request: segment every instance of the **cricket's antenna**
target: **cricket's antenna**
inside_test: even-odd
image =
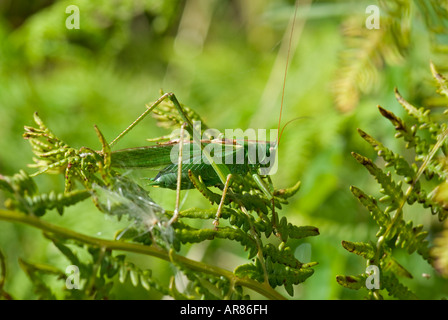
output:
[[[289,120],[285,125],[284,124],[279,134],[280,139],[281,137],[283,133],[283,132],[288,125],[294,121],[297,120],[304,118],[305,117],[299,117]],[[279,140],[278,141],[279,143]]]
[[[283,128],[280,133],[280,130],[283,107],[286,83],[286,78],[287,74],[291,48],[292,44],[293,34],[296,17],[298,8],[298,4],[299,0],[297,0],[295,4],[295,8],[294,15],[291,28],[291,33],[290,33],[288,49],[285,69],[283,83],[282,94],[280,110],[278,125],[277,140],[277,146],[278,148],[279,144],[283,131],[287,124],[291,122],[290,120]]]

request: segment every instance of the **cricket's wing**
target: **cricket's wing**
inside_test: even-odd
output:
[[[111,166],[121,168],[150,168],[154,167],[167,165],[171,163],[170,155],[173,148],[176,144],[172,143],[166,144],[140,147],[124,149],[115,151],[111,153]]]
[[[111,153],[111,162],[112,167],[125,168],[152,168],[160,166],[164,166],[178,163],[179,146],[178,142],[168,142],[168,143],[156,145],[124,149],[115,151]],[[187,142],[183,144],[182,157],[182,161],[184,164],[191,163],[197,164],[202,163],[204,158],[200,147],[191,142]],[[232,157],[237,147],[227,145],[227,149],[221,148],[226,144],[212,142],[211,140],[201,141],[208,150],[217,151],[219,146],[220,148],[215,157],[219,158],[224,162],[226,157]]]

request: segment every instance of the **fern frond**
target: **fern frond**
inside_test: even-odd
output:
[[[412,126],[410,129],[406,124],[406,123],[393,113],[379,106],[378,107],[381,115],[387,119],[394,125],[397,132],[395,135],[396,138],[401,138],[402,136],[406,143],[406,148],[410,149],[414,147],[417,154],[424,154],[428,147],[425,141],[420,139],[420,137],[416,136],[416,126]]]
[[[175,230],[175,236],[176,240],[184,244],[187,243],[196,243],[201,242],[207,240],[212,240],[215,238],[219,238],[233,240],[240,242],[247,252],[249,250],[249,259],[255,256],[257,252],[257,244],[255,240],[248,234],[240,229],[235,227],[221,227],[218,229],[200,229],[194,228],[180,222],[176,222],[174,226]]]
[[[366,194],[361,190],[355,186],[351,186],[350,190],[351,190],[355,197],[360,201],[363,206],[367,208],[370,213],[372,217],[377,223],[380,228],[376,236],[378,237],[384,234],[391,220],[390,216],[388,212],[384,212],[383,210],[379,208],[377,202],[375,198]]]
[[[355,19],[345,23],[344,30],[344,35],[349,49],[341,53],[341,66],[337,73],[336,79],[333,85],[333,91],[335,95],[335,102],[336,106],[339,110],[347,112],[355,108],[359,100],[360,91],[370,91],[378,79],[378,70],[383,64],[380,47],[384,45],[387,34],[384,28],[377,30],[370,31],[359,26],[361,20]]]
[[[274,287],[283,285],[290,296],[294,296],[294,291],[293,286],[303,282],[308,278],[314,274],[314,270],[310,268],[295,268],[278,263],[274,262],[269,255],[266,259],[266,269],[270,285]]]
[[[341,53],[341,60],[334,86],[335,102],[337,109],[344,111],[349,111],[356,107],[362,93],[367,94],[372,93],[373,88],[377,87],[380,81],[378,74],[380,69],[399,64],[411,53],[413,40],[418,39],[416,35],[428,38],[433,56],[443,62],[448,51],[448,25],[448,13],[447,8],[440,4],[440,1],[434,0],[424,1],[396,0],[390,1],[380,0],[379,4],[381,15],[381,24],[379,29],[368,30],[363,24],[366,17],[351,18],[344,22],[343,34],[346,44]],[[420,19],[424,22],[419,23]]]
[[[142,270],[133,263],[126,260],[126,255],[119,255],[110,258],[109,262],[102,265],[101,272],[105,273],[108,270],[112,270],[114,271],[107,274],[108,278],[112,278],[112,277],[117,271],[120,283],[125,283],[129,276],[130,281],[134,287],[141,285],[145,290],[149,291],[152,289],[157,291],[165,295],[170,295],[170,289],[162,285],[154,279],[151,269],[146,269]]]
[[[367,260],[371,259],[375,256],[376,252],[376,248],[370,243],[357,242],[345,241],[346,240],[342,241],[342,246],[348,251],[354,253],[363,257]]]
[[[369,275],[363,274],[362,275],[354,276],[347,276],[339,275],[336,277],[336,281],[341,285],[349,289],[360,290],[358,289],[365,288],[365,283],[368,276]]]
[[[398,276],[399,276],[411,279],[413,278],[412,274],[407,270],[400,264],[389,254],[388,254],[382,259],[381,264],[381,270],[384,272],[390,272]]]
[[[395,244],[398,247],[405,248],[408,252],[410,254],[417,250],[417,251],[422,257],[430,262],[428,243],[425,239],[429,233],[425,231],[422,231],[423,225],[419,225],[414,228],[411,220],[406,223],[402,220],[400,220],[400,223],[396,223],[396,232],[398,235]],[[395,232],[391,231],[392,235]]]
[[[289,188],[288,188],[276,190],[275,189],[274,196],[282,198],[286,200],[287,199],[295,195],[299,190],[301,185],[301,181],[298,181],[295,185]]]
[[[42,194],[31,197],[26,196],[23,198],[26,203],[25,207],[17,207],[13,208],[25,212],[24,208],[31,208],[32,212],[37,216],[42,216],[48,210],[56,209],[61,216],[65,207],[71,206],[91,197],[91,195],[88,191],[84,190],[77,190],[67,193],[61,193],[57,194],[51,190],[49,194]]]
[[[28,276],[33,284],[35,292],[39,299],[51,300],[55,300],[56,296],[55,294],[48,285],[47,281],[42,278],[43,275],[51,275],[61,279],[65,279],[65,274],[61,271],[53,266],[28,262],[22,259],[19,259],[19,264],[20,266]]]
[[[6,200],[5,205],[9,210],[16,210],[37,216],[41,216],[45,214],[47,210],[57,209],[58,212],[61,216],[65,207],[71,206],[90,197],[91,195],[87,190],[77,190],[66,193],[58,193],[51,191],[48,193],[40,194],[34,181],[34,180],[23,171],[20,172],[11,177],[0,175],[0,188],[11,194],[11,196]]]
[[[432,74],[438,85],[438,89],[437,92],[442,95],[448,98],[448,81],[443,75],[438,72],[434,64],[431,61],[430,66]]]
[[[395,210],[397,208],[402,204],[405,199],[403,192],[401,188],[401,183],[395,183],[391,176],[390,172],[385,173],[368,158],[354,152],[352,152],[352,156],[369,171],[369,172],[378,182],[382,186],[380,192],[386,195],[379,199],[380,202],[387,203],[389,207],[389,211]]]
[[[375,139],[371,136],[360,129],[358,129],[358,132],[362,138],[368,142],[372,146],[379,156],[381,156],[385,161],[385,167],[394,166],[395,171],[398,175],[403,176],[405,182],[409,184],[413,183],[416,172],[409,164],[403,156],[396,154],[391,150]]]
[[[279,222],[277,226],[276,226],[278,233],[282,235],[282,239],[285,243],[288,238],[297,239],[301,239],[306,237],[315,236],[319,235],[319,228],[312,226],[296,226],[288,222],[286,217],[282,217]]]
[[[336,74],[336,79],[334,83],[335,105],[340,110],[346,112],[354,109],[359,101],[361,93],[371,93],[380,80],[379,74],[379,70],[383,68],[385,64],[394,65],[400,64],[407,53],[410,41],[410,13],[411,13],[409,1],[380,1],[381,15],[381,24],[379,29],[368,30],[363,24],[365,23],[365,16],[351,18],[344,22],[343,35],[346,44],[340,55],[340,66]]]
[[[417,203],[422,204],[423,208],[430,208],[431,214],[438,214],[440,222],[448,216],[445,187],[441,182],[446,180],[448,170],[443,157],[435,157],[440,151],[446,153],[446,142],[448,135],[446,124],[437,122],[427,109],[415,107],[401,96],[399,92],[395,90],[396,99],[409,116],[411,120],[403,120],[391,112],[379,107],[380,113],[394,125],[396,130],[395,138],[403,138],[406,143],[406,148],[411,149],[415,152],[415,162],[411,162],[405,157],[394,152],[362,130],[357,131],[385,161],[385,168],[380,168],[371,160],[356,153],[352,153],[356,160],[365,167],[381,186],[380,192],[384,194],[380,199],[367,195],[357,187],[351,187],[352,192],[369,212],[380,228],[376,235],[378,239],[376,245],[344,241],[343,245],[347,250],[363,257],[372,265],[376,265],[381,271],[381,290],[386,289],[391,296],[401,299],[416,299],[416,295],[398,281],[397,277],[404,277],[412,279],[412,274],[393,257],[393,249],[398,248],[404,249],[409,255],[416,252],[431,265],[437,257],[431,254],[429,233],[422,224],[415,226],[412,220],[406,221],[404,213],[406,203],[410,205]],[[341,285],[351,288],[359,289],[363,287],[362,282],[363,276],[350,278],[341,276],[337,279]],[[398,179],[403,179],[396,182],[392,178],[390,171],[385,170],[389,167],[393,167]],[[445,83],[442,77],[436,74],[435,76],[443,90]],[[372,291],[369,295],[375,298],[382,298],[377,291]],[[405,193],[401,189],[404,182],[409,185]],[[378,202],[385,203],[387,207],[383,211]],[[437,73],[432,65],[432,73]],[[434,188],[434,182],[440,186]],[[419,179],[424,176],[427,180]],[[393,212],[393,216],[388,215]]]
[[[13,300],[13,298],[4,288],[6,280],[6,276],[7,272],[6,267],[6,260],[4,255],[2,251],[0,249],[0,300]]]
[[[445,222],[444,225],[443,230],[439,233],[437,237],[434,241],[434,247],[430,249],[430,254],[433,260],[434,258],[434,263],[436,270],[446,278],[448,278],[448,222]]]
[[[430,32],[432,50],[437,53],[446,54],[448,51],[448,44],[446,40],[448,33],[447,29],[448,27],[448,12],[447,8],[442,5],[439,1],[431,0],[426,1],[424,0],[416,0],[415,2],[421,13],[427,28]]]
[[[382,287],[386,289],[390,295],[395,297],[401,300],[417,300],[418,298],[410,289],[401,283],[399,281],[392,273],[388,273],[387,275],[383,275],[381,278]]]
[[[152,111],[152,117],[157,120],[157,125],[164,128],[172,130],[178,128],[182,125],[184,121],[177,110],[174,104],[171,100],[164,100],[159,106]],[[199,114],[192,109],[185,105],[181,104],[182,107],[186,113],[189,118],[193,122],[197,122],[201,124],[201,134],[209,128],[202,119]],[[160,94],[161,96],[165,93],[161,90]]]
[[[395,88],[395,96],[397,100],[407,112],[411,116],[420,124],[419,129],[428,129],[430,133],[438,132],[441,128],[440,124],[433,121],[430,115],[430,110],[422,107],[418,109],[402,97],[397,88]]]

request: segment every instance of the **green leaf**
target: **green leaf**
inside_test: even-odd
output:
[[[339,275],[336,277],[336,281],[341,285],[347,288],[357,290],[362,289],[360,288],[365,288],[365,284],[367,277],[367,275],[363,274],[362,275],[354,276],[347,276]]]
[[[363,257],[368,260],[373,258],[375,256],[376,252],[376,248],[370,243],[356,242],[346,241],[342,241],[342,246],[348,251],[354,253]]]

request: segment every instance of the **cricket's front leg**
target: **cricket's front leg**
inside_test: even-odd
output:
[[[284,238],[278,230],[279,222],[278,216],[275,210],[275,199],[272,192],[271,192],[269,188],[259,175],[258,172],[254,172],[253,171],[252,176],[257,185],[260,189],[272,203],[273,226],[276,235],[284,242]]]
[[[161,103],[166,99],[169,98],[176,106],[176,102],[177,104],[181,108],[182,108],[175,97],[173,93],[165,93],[157,100],[150,106],[147,106],[147,109],[132,123],[115,138],[109,145],[109,147],[111,147],[116,144],[119,140],[131,130],[150,113]]]
[[[181,125],[180,134],[179,144],[178,165],[177,179],[176,192],[176,199],[175,208],[173,216],[170,220],[169,224],[173,223],[174,222],[178,219],[179,213],[180,200],[181,184],[182,170],[183,148],[184,131],[187,124],[185,123]]]

